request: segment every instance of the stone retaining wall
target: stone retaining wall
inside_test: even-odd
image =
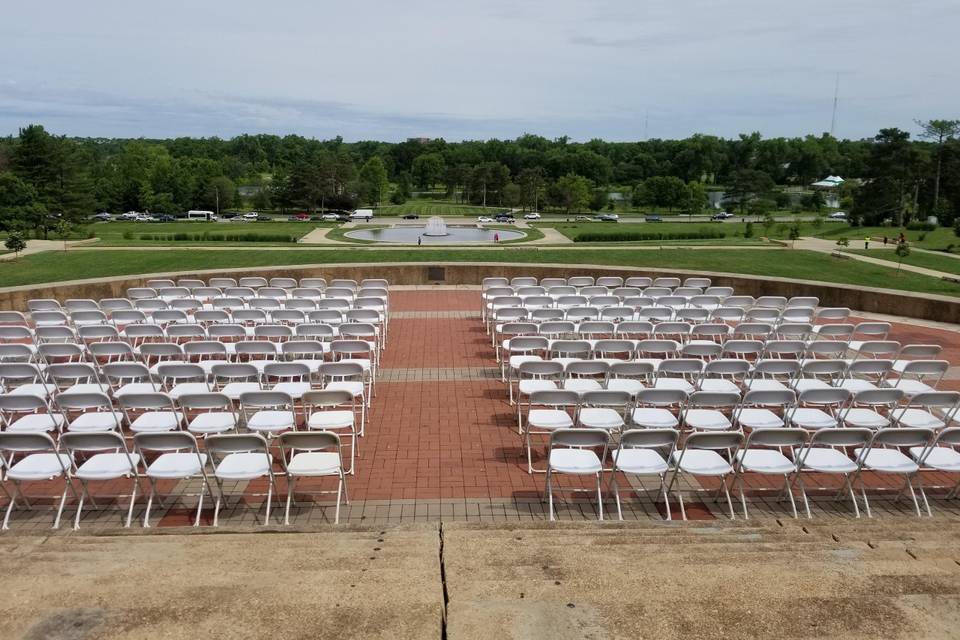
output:
[[[480,263],[384,263],[304,265],[172,272],[92,279],[0,289],[0,309],[26,310],[28,299],[45,298],[59,299],[123,297],[128,288],[145,286],[146,280],[158,278],[193,278],[261,276],[266,277],[315,277],[356,279],[385,277],[394,285],[447,284],[479,284],[484,277],[503,276],[568,277],[578,275],[650,276],[709,277],[715,286],[733,286],[737,293],[749,295],[817,296],[823,306],[840,306],[867,312],[888,314],[939,322],[960,323],[960,298],[801,280],[715,272],[588,265]]]

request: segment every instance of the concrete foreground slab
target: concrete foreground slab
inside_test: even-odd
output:
[[[452,523],[443,527],[445,570],[448,599],[448,639],[467,638],[658,638],[960,638],[960,529],[931,523],[886,525],[876,520],[848,526],[819,526],[801,522],[756,526],[750,524],[634,526],[601,526],[533,524],[515,528]]]
[[[317,638],[517,639],[698,638],[958,638],[960,630],[960,527],[938,521],[873,520],[860,523],[819,523],[808,521],[638,524],[634,523],[534,523],[489,525],[451,522],[382,528],[328,527],[294,532],[200,533],[188,529],[110,536],[81,534],[0,536],[4,596],[0,604],[0,638],[35,640]]]
[[[443,606],[437,526],[416,526],[386,530],[342,530],[301,534],[275,533],[96,536],[21,536],[0,538],[0,555],[3,561],[3,597],[0,603],[0,638],[36,640],[167,639],[219,638],[237,640],[252,638],[302,639],[331,638],[440,638]]]

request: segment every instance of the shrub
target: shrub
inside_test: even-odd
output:
[[[133,232],[129,230],[125,231],[124,231],[122,235],[123,239],[128,240],[134,239],[133,238]]]
[[[647,232],[639,232],[629,231],[609,233],[583,233],[575,238],[573,242],[620,242],[643,241],[684,240],[719,239],[726,237],[725,232],[718,230],[701,230],[694,232],[667,233]]]
[[[745,228],[743,236],[745,238],[753,238],[754,234],[753,222],[747,222]]]
[[[909,230],[914,231],[921,231],[928,232],[936,230],[936,225],[926,222],[911,222],[905,227]]]

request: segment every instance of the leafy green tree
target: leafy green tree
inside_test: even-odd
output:
[[[422,189],[427,189],[440,182],[445,173],[446,165],[443,156],[439,153],[426,153],[415,158],[412,165],[412,174],[418,186]]]
[[[592,194],[590,202],[588,206],[591,211],[598,212],[605,208],[609,202],[609,194],[606,189],[598,188],[592,190]]]
[[[732,181],[726,193],[726,200],[740,208],[741,215],[746,209],[750,201],[773,190],[775,184],[772,178],[764,171],[752,169],[741,169],[734,174]]]
[[[852,212],[854,218],[860,218],[867,224],[879,224],[886,218],[891,218],[896,226],[902,226],[908,216],[914,209],[915,198],[924,170],[927,158],[923,152],[910,143],[910,134],[895,128],[882,129],[874,139],[866,164],[864,176],[866,182],[859,190]]]
[[[2,172],[0,176],[0,230],[6,231],[24,228],[35,228],[46,220],[47,212],[45,206],[40,202],[38,194],[32,185],[9,172]]]
[[[921,128],[921,137],[934,141],[936,145],[936,169],[934,182],[933,209],[937,208],[939,202],[942,167],[943,147],[944,143],[960,134],[960,120],[935,119],[927,121],[915,121]]]
[[[378,206],[382,203],[383,195],[387,190],[389,186],[387,171],[381,156],[372,156],[361,168],[358,177],[359,182],[361,186],[361,199],[367,202]]]
[[[789,194],[783,191],[777,191],[774,195],[774,201],[778,209],[785,209],[789,207],[791,203],[791,198]]]
[[[26,243],[21,234],[14,232],[10,233],[5,241],[4,245],[9,251],[13,251],[15,253],[15,257],[19,258],[19,254],[26,248]]]
[[[654,176],[644,181],[642,190],[643,198],[643,203],[657,207],[676,208],[681,206],[687,197],[687,186],[681,179],[674,176]]]
[[[517,177],[517,182],[521,189],[521,205],[524,210],[528,209],[536,211],[538,207],[541,192],[545,185],[544,170],[540,167],[534,167],[522,170]]]
[[[795,222],[789,227],[788,237],[791,241],[794,248],[795,248],[795,241],[801,237],[801,230],[799,222]]]
[[[570,173],[556,180],[548,191],[548,195],[553,205],[563,209],[566,214],[577,211],[582,211],[589,203],[591,199],[591,189],[590,182],[585,177]]]
[[[707,193],[706,188],[701,181],[692,181],[687,184],[685,196],[682,203],[683,211],[690,217],[702,214],[707,204]]]
[[[752,222],[747,222],[745,226],[744,233],[744,238],[752,238],[754,235],[754,227]]]

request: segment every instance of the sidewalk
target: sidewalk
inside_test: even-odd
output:
[[[0,255],[0,260],[10,261],[20,257],[47,251],[64,251],[64,241],[60,240],[27,240],[25,249],[18,255],[12,252],[6,254]],[[89,240],[67,241],[66,244],[67,248],[79,248],[98,241],[98,239],[87,239]]]
[[[844,247],[839,247],[834,241],[815,238],[799,238],[795,244],[795,249],[831,254],[843,251]],[[945,278],[956,279],[958,275],[907,264],[902,264],[899,269],[939,279]],[[891,260],[876,258],[848,252],[842,252],[846,258],[889,268],[895,267],[896,263]],[[882,242],[872,248],[883,248]],[[890,245],[891,250],[896,245]]]

